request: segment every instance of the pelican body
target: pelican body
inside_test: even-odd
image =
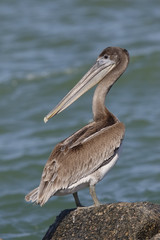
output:
[[[81,206],[77,193],[81,189],[82,189],[88,186],[95,205],[99,205],[95,190],[95,186],[117,162],[122,141],[124,137],[125,129],[124,124],[117,119],[105,106],[105,98],[111,87],[126,69],[129,61],[129,55],[126,49],[124,49],[117,47],[109,47],[104,49],[97,59],[95,64],[93,66],[75,86],[44,119],[45,123],[49,119],[62,111],[70,105],[91,88],[97,84],[94,94],[92,107],[93,115],[93,121],[88,124],[78,131],[73,134],[69,137],[56,145],[51,154],[44,168],[39,186],[33,190],[25,197],[26,201],[36,202],[37,204],[44,205],[52,195],[60,195],[73,194],[77,206]]]

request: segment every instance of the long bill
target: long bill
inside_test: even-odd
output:
[[[96,62],[93,66],[84,76],[71,90],[58,104],[55,108],[48,113],[44,118],[44,121],[45,123],[51,118],[57,114],[61,112],[65,109],[75,101],[86,92],[102,80],[115,66],[115,62],[109,59],[105,60],[103,58],[103,60],[98,58]]]

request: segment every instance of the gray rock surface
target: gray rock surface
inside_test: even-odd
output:
[[[127,239],[132,240],[156,240],[160,239],[160,205],[146,202],[127,203],[117,203],[101,205],[98,207],[80,208],[76,209],[64,210],[57,218],[54,224],[51,225],[43,239],[44,240],[97,240],[123,240]]]

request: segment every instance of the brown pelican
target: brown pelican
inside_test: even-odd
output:
[[[105,99],[106,95],[112,86],[125,70],[127,67],[129,60],[129,55],[126,49],[124,49],[117,47],[109,47],[104,49],[97,59],[95,64],[93,66],[75,86],[62,100],[44,119],[45,123],[49,119],[62,111],[74,102],[83,94],[95,85],[98,84],[94,94],[92,107],[93,113],[93,121],[82,128],[63,141],[57,144],[53,150],[44,168],[39,187],[31,191],[26,197],[26,201],[36,202],[37,204],[44,205],[52,195],[60,195],[73,194],[77,206],[80,206],[80,202],[77,193],[81,189],[89,186],[90,192],[95,205],[100,205],[95,192],[95,186],[106,174],[114,165],[118,159],[119,151],[124,135],[125,129],[124,124],[119,121],[105,106]]]

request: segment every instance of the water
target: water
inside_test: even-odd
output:
[[[159,12],[160,4],[158,0],[148,1],[124,1],[79,1],[53,1],[49,0],[43,1],[33,0],[23,1],[17,1],[1,0],[0,5],[0,23],[1,27],[0,50],[0,114],[0,165],[0,237],[4,239],[35,239],[42,239],[48,227],[62,209],[75,207],[72,196],[54,197],[44,207],[28,204],[24,201],[25,194],[38,185],[43,167],[52,149],[56,143],[65,138],[84,125],[92,118],[91,106],[93,90],[89,92],[68,109],[44,125],[43,118],[51,109],[83,75],[95,61],[99,53],[107,46],[119,46],[128,49],[131,57],[129,68],[112,89],[106,101],[108,107],[126,126],[126,134],[120,159],[117,164],[97,187],[97,194],[101,202],[136,201],[148,201],[160,203],[160,121],[159,95],[160,83],[159,77],[160,53],[160,34],[159,27],[160,17]],[[80,199],[84,205],[91,205],[92,201],[87,189],[80,191]]]

